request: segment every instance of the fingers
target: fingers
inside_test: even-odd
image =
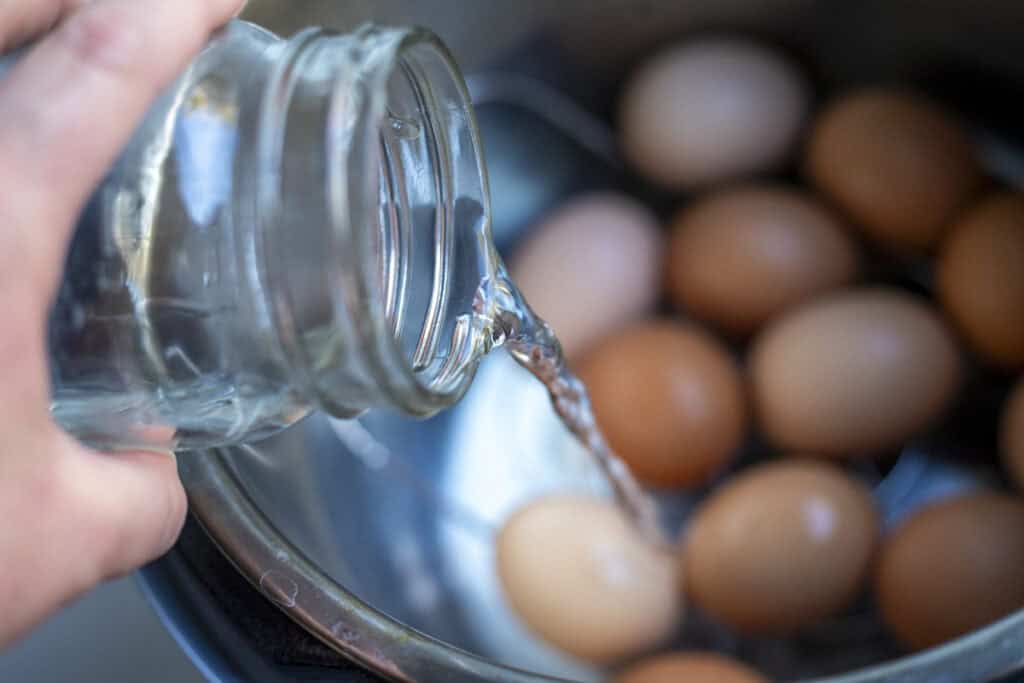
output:
[[[238,0],[98,0],[83,6],[40,42],[0,82],[0,186],[5,190],[0,212],[4,221],[33,232],[19,240],[32,251],[22,255],[25,272],[54,286],[62,264],[66,237],[86,197],[95,188],[159,91],[166,87],[201,47],[212,30],[229,19],[242,3]]]
[[[124,574],[163,554],[174,542],[184,522],[186,502],[171,454],[146,453],[100,454],[86,450],[62,434],[56,434],[23,447],[36,451],[33,458],[0,458],[0,510],[7,522],[0,526],[0,556],[11,560],[0,563],[0,604],[4,605],[4,618],[0,620],[0,647],[22,634],[55,609],[105,579]]]
[[[78,2],[52,0],[0,1],[0,46],[6,46],[66,16],[55,31],[44,38],[0,81],[0,230],[0,290],[16,323],[0,341],[0,350],[28,375],[20,380],[12,370],[4,377],[13,397],[0,420],[0,432],[9,437],[0,444],[0,517],[8,522],[0,525],[0,604],[5,608],[0,624],[0,646],[36,622],[50,611],[101,579],[129,571],[164,552],[173,542],[183,523],[186,502],[171,455],[146,453],[103,455],[84,449],[50,423],[45,411],[45,355],[41,338],[47,307],[62,268],[67,239],[81,207],[128,139],[156,94],[181,72],[211,32],[240,8],[240,0],[96,0],[68,13]]]
[[[17,46],[23,42],[50,29],[64,16],[89,0],[2,0],[0,4],[0,53]]]

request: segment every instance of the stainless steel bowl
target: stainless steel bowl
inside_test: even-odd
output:
[[[394,414],[374,413],[356,422],[338,422],[317,414],[286,433],[251,447],[185,455],[179,460],[194,514],[240,573],[290,617],[327,646],[394,680],[473,681],[600,680],[603,673],[558,654],[531,636],[504,604],[492,570],[492,539],[497,523],[517,504],[549,489],[602,491],[601,479],[552,416],[542,389],[504,357],[488,359],[464,402],[430,422],[415,422]],[[599,113],[608,111],[609,95],[627,68],[658,42],[692,31],[729,27],[773,38],[814,64],[823,87],[862,80],[922,79],[969,109],[977,105],[975,73],[991,73],[995,82],[1024,84],[1024,49],[1019,42],[1024,6],[1017,2],[845,3],[808,0],[699,2],[522,0],[516,3],[471,3],[437,0],[370,0],[345,2],[255,1],[248,16],[281,32],[314,23],[347,27],[364,20],[424,24],[446,39],[473,76],[495,197],[495,231],[500,245],[511,249],[530,220],[563,196],[584,188],[628,184],[614,155],[614,139]],[[737,640],[697,616],[679,641],[738,652],[772,674],[787,678],[832,676],[841,681],[981,681],[1024,665],[1024,611],[938,649],[900,659],[864,605],[798,641]],[[907,449],[891,472],[866,471],[890,522],[928,498],[975,485],[986,476],[940,456],[957,447],[938,436]],[[990,135],[992,166],[1010,180],[1019,179],[1014,130],[986,128],[990,109],[999,117],[1001,91],[987,89],[981,94],[996,104],[969,112]],[[702,492],[666,502],[668,515],[681,522]],[[966,74],[963,88],[943,74]]]

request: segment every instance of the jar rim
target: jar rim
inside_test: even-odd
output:
[[[473,178],[454,178],[462,170],[451,163],[446,150],[447,140],[443,131],[436,141],[436,154],[442,178],[449,185],[467,181],[479,183],[484,217],[475,248],[491,251],[489,189],[482,144],[467,84],[450,51],[432,31],[417,27],[395,29],[365,25],[352,34],[360,45],[372,44],[362,91],[365,109],[359,117],[361,128],[356,135],[347,137],[355,144],[330,151],[340,156],[328,163],[328,172],[342,176],[329,180],[330,191],[345,193],[331,198],[334,229],[347,233],[341,238],[350,241],[359,257],[357,266],[359,296],[343,303],[350,307],[355,306],[358,319],[366,322],[364,346],[376,379],[389,402],[410,415],[428,416],[450,406],[463,395],[472,381],[482,353],[472,348],[465,363],[447,377],[418,371],[404,350],[385,312],[387,305],[378,270],[367,266],[377,263],[373,232],[355,221],[379,214],[376,207],[368,204],[378,199],[379,168],[381,163],[379,142],[380,128],[388,113],[388,83],[403,67],[403,60],[416,59],[414,52],[426,48],[425,54],[441,68],[432,70],[431,76],[450,79],[445,85],[457,96],[453,106],[459,109],[458,120],[472,148],[467,150],[473,157]],[[328,125],[328,135],[331,140],[344,140],[340,128],[349,122],[332,114],[344,108],[348,101],[333,103]],[[497,267],[497,256],[489,253],[485,255],[493,272]],[[336,88],[333,97],[345,99],[348,95],[346,88]],[[450,196],[440,196],[439,202],[452,200]],[[479,340],[467,340],[467,345],[479,344]],[[439,189],[440,194],[448,192],[447,186]]]
[[[484,353],[491,348],[491,307],[485,283],[493,281],[502,267],[491,237],[489,189],[481,141],[467,85],[451,53],[434,33],[418,27],[392,28],[366,24],[347,35],[312,27],[293,36],[272,58],[275,65],[263,94],[257,194],[257,209],[266,245],[257,244],[274,295],[267,302],[278,327],[277,341],[290,359],[297,386],[324,411],[336,416],[352,416],[374,405],[387,404],[413,416],[430,416],[454,404],[467,390]],[[288,284],[294,280],[298,291],[309,285],[274,254],[291,252],[290,235],[279,228],[289,220],[280,190],[284,182],[292,183],[291,207],[301,211],[307,190],[317,203],[323,239],[318,247],[332,263],[313,265],[322,275],[320,289],[330,307],[333,340],[312,347],[293,313],[304,308]],[[286,142],[292,112],[322,127],[322,145],[304,150],[313,156],[297,175],[285,176]],[[415,228],[414,211],[430,210],[434,250],[429,258],[408,248],[423,241],[426,230]],[[415,133],[400,145],[392,137],[411,106]],[[428,302],[414,317],[401,314],[411,299],[416,306]],[[402,286],[410,272],[417,278],[415,287]],[[331,367],[324,366],[325,352],[335,361]],[[476,280],[466,279],[464,267],[471,269]]]

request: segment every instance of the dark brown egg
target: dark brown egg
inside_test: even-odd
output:
[[[827,107],[816,122],[808,149],[807,168],[811,181],[837,204],[876,242],[900,250],[925,250],[935,245],[950,222],[982,186],[983,176],[979,161],[967,133],[949,113],[925,98],[905,91],[882,89],[866,89],[844,95]]]
[[[693,485],[704,481],[723,467],[735,453],[746,432],[747,410],[741,377],[736,363],[713,337],[696,326],[667,321],[652,321],[627,329],[608,339],[585,358],[579,374],[589,389],[597,421],[617,454],[624,459],[638,477],[649,484],[666,487]]]
[[[688,652],[663,655],[644,660],[628,668],[613,679],[615,683],[767,683],[767,679],[752,668],[738,661],[711,652]]]
[[[686,534],[683,550],[683,577],[689,598],[717,619],[744,633],[784,635],[841,611],[858,595],[867,574],[877,535],[878,520],[869,491],[832,464],[794,459],[779,461],[747,470],[724,484],[702,505]]]
[[[972,348],[993,364],[1009,368],[1024,368],[1024,195],[1006,193],[989,197],[973,207],[955,224],[939,255],[937,273],[938,292],[944,307]]]
[[[884,621],[900,640],[915,649],[930,647],[968,633],[1024,607],[1024,501],[1000,493],[978,493],[943,501],[926,507],[904,522],[883,544],[877,569],[876,582],[877,601]]]
[[[858,249],[835,214],[806,192],[777,186],[745,185],[709,195],[681,211],[674,222],[667,261],[667,291],[676,306],[734,335],[747,335],[778,314],[814,296],[851,282],[858,272]]]

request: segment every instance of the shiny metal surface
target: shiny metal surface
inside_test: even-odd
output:
[[[182,456],[180,463],[195,514],[243,575],[325,644],[396,680],[535,681],[542,674],[586,681],[600,679],[603,673],[563,657],[532,638],[503,604],[492,570],[492,536],[503,515],[520,502],[549,489],[602,490],[601,480],[552,417],[542,389],[504,357],[488,359],[468,395],[455,409],[424,423],[381,412],[344,424],[316,414],[290,431],[253,447]],[[578,82],[541,69],[556,95],[572,93],[566,107],[593,95],[599,111],[602,83],[612,83],[634,56],[668,35],[701,27],[733,25],[777,36],[821,66],[825,84],[870,77],[887,80],[918,71],[923,63],[952,58],[1021,78],[1024,56],[1014,36],[1024,17],[1020,3],[933,3],[925,13],[917,3],[856,2],[856,12],[842,4],[792,0],[765,4],[735,1],[717,3],[636,1],[483,3],[429,1],[255,2],[248,13],[282,31],[312,22],[348,26],[367,17],[390,22],[421,21],[438,32],[467,64],[495,66],[473,77],[475,93],[490,102],[479,110],[495,199],[495,232],[500,245],[512,247],[529,220],[563,195],[582,188],[621,182],[598,118],[582,140],[567,139],[561,122],[523,105],[521,75],[536,72],[522,56],[501,62],[501,54],[530,43],[529,54],[565,56],[593,79],[580,95]],[[897,655],[863,607],[796,642],[736,641],[696,615],[678,642],[716,646],[742,654],[772,674],[786,678],[832,675],[842,683],[980,681],[1024,665],[1024,613],[1019,613],[945,647],[871,668],[873,663]],[[874,484],[888,524],[925,500],[985,483],[985,475],[941,456],[953,447],[931,440],[908,449],[886,477],[867,468],[862,475]],[[679,525],[701,493],[668,505],[665,516]],[[1004,144],[992,158],[1014,159]],[[480,75],[499,72],[503,79],[481,80]],[[532,47],[542,35],[546,48]]]
[[[252,452],[232,451],[182,457],[182,472],[200,520],[243,574],[286,613],[327,644],[396,680],[505,681],[541,680],[488,662],[579,681],[601,680],[602,673],[562,657],[529,635],[504,603],[493,572],[492,536],[501,519],[519,504],[540,493],[555,490],[604,490],[596,471],[549,413],[543,390],[509,360],[499,357],[487,361],[465,402],[447,415],[417,425],[394,415],[374,414],[358,422],[338,422],[317,415]],[[741,654],[777,675],[791,677],[853,669],[894,654],[868,615],[856,612],[816,631],[800,642],[735,641],[698,618],[680,637],[680,644],[716,647]],[[1024,613],[944,649],[840,679],[847,681],[934,681],[979,681],[1019,665],[1024,657]],[[984,479],[971,470],[909,450],[876,489],[888,524],[926,500],[979,485]],[[699,496],[676,501],[666,516],[680,521]]]

